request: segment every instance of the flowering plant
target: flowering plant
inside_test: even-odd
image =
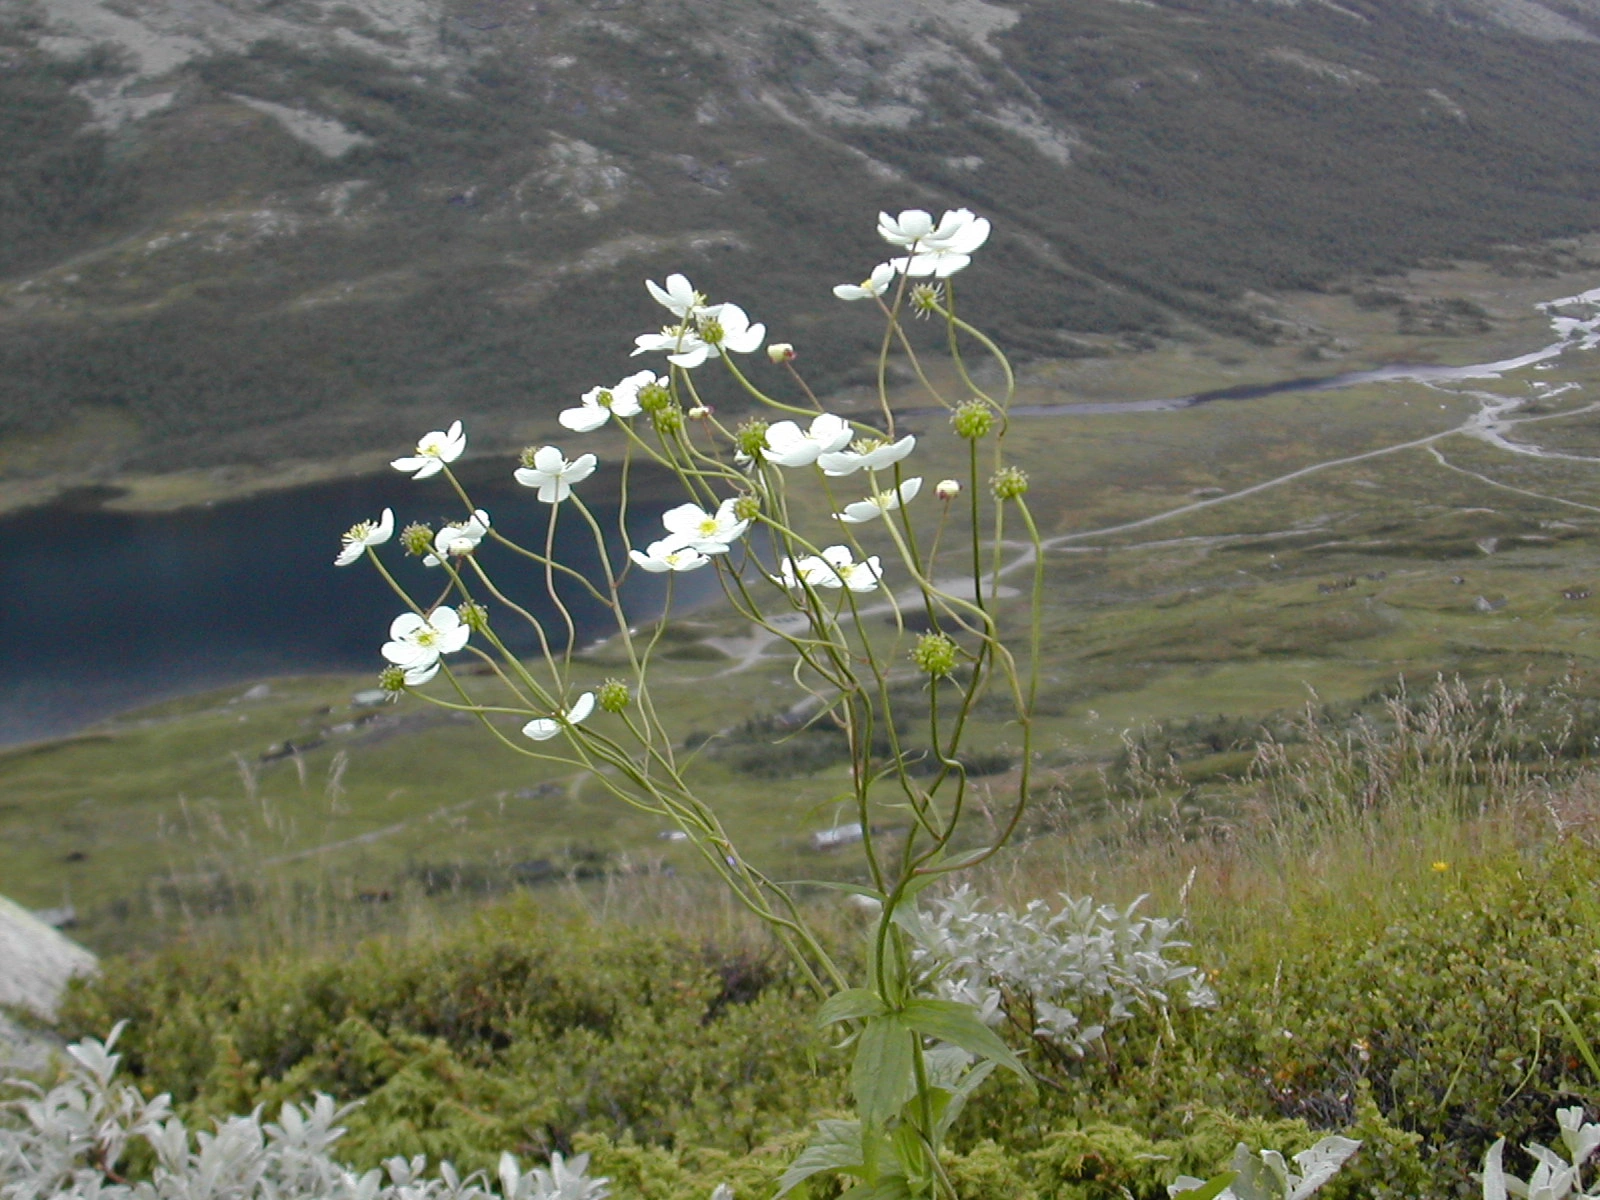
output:
[[[473,502],[449,465],[466,449],[461,425],[427,435],[394,467],[422,479],[441,474],[469,514],[443,532],[412,524],[400,534],[405,549],[443,573],[440,598],[427,605],[408,596],[380,560],[393,521],[365,522],[348,533],[339,563],[367,556],[409,606],[392,627],[383,686],[475,715],[494,740],[525,757],[585,770],[618,800],[676,825],[745,907],[766,922],[822,998],[821,1023],[844,1025],[854,1046],[855,1121],[826,1121],[782,1181],[785,1192],[817,1172],[839,1173],[871,1196],[954,1195],[938,1153],[967,1098],[997,1066],[1033,1080],[969,997],[939,996],[911,935],[919,893],[994,854],[1016,831],[1030,792],[1044,566],[1025,473],[1006,459],[1006,436],[1015,376],[996,343],[957,314],[953,279],[989,239],[990,222],[962,208],[934,218],[920,209],[880,215],[878,228],[895,256],[873,268],[864,283],[834,289],[843,301],[869,301],[884,322],[870,420],[826,411],[796,367],[794,346],[767,345],[768,360],[788,371],[782,394],[760,388],[738,361],[762,349],[767,329],[733,302],[711,300],[680,273],[646,287],[670,320],[635,339],[633,355],[664,355],[664,363],[587,392],[557,419],[576,435],[612,425],[627,439],[621,477],[643,462],[676,476],[686,499],[663,515],[661,537],[617,555],[583,493],[598,457],[530,446],[514,476],[550,508],[544,547],[515,546]],[[876,912],[866,979],[851,981],[814,935],[793,893],[744,856],[700,793],[649,689],[659,632],[636,634],[619,592],[633,569],[673,581],[680,572],[712,571],[735,611],[791,650],[794,681],[811,696],[811,721],[836,726],[850,749],[850,802],[864,858],[862,893]],[[979,703],[1003,709],[1022,745],[1000,815],[981,840],[969,826],[975,788],[962,752]],[[964,476],[926,488],[911,466],[919,438],[903,428],[888,387],[890,357],[903,354],[923,389],[917,407],[944,409],[965,463]],[[586,687],[573,660],[574,622],[556,582],[575,584],[610,614],[631,678]],[[501,591],[476,553],[483,542],[500,544],[541,566],[556,628]],[[1031,545],[1032,586],[1020,605],[1001,605],[998,548],[1014,529]],[[958,391],[934,384],[906,323],[911,315],[941,325]],[[921,681],[929,751],[906,747],[891,696],[909,677]],[[593,536],[599,568],[586,576],[554,555],[556,522],[576,521]],[[728,424],[702,398],[701,371],[724,372],[751,406],[741,422]],[[449,662],[458,653],[477,658],[505,693],[495,705],[475,700]],[[507,650],[501,620],[531,624],[541,650],[530,662]],[[832,515],[819,530],[802,520],[797,488],[819,488]],[[979,386],[964,357],[974,346],[995,363],[1000,387]],[[881,822],[891,809],[908,825],[889,832]],[[889,613],[889,632],[866,616]]]

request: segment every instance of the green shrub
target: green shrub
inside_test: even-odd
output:
[[[219,1116],[324,1090],[341,1099],[364,1099],[340,1147],[351,1162],[367,1167],[394,1153],[447,1156],[463,1167],[492,1167],[502,1149],[529,1156],[567,1148],[579,1132],[743,1151],[804,1122],[809,1110],[838,1101],[839,1081],[812,1068],[826,1053],[793,981],[758,956],[715,953],[668,934],[545,922],[526,904],[497,908],[494,918],[428,946],[367,942],[347,958],[249,961],[174,949],[141,961],[113,962],[99,981],[73,991],[63,1011],[63,1028],[76,1038],[127,1016],[126,1073],[149,1091],[170,1091],[188,1116]]]
[[[397,1153],[448,1157],[465,1167],[490,1166],[502,1148],[532,1159],[553,1150],[593,1152],[597,1170],[649,1197],[703,1199],[717,1182],[733,1182],[740,1198],[767,1190],[814,1118],[840,1108],[846,1095],[843,1062],[813,1030],[814,1001],[758,955],[710,950],[668,931],[553,922],[526,900],[491,908],[474,925],[417,945],[371,941],[342,956],[247,960],[184,947],[140,961],[110,961],[101,979],[76,986],[65,1007],[64,1032],[75,1038],[126,1017],[127,1074],[149,1092],[171,1091],[188,1119],[208,1118],[326,1090],[341,1099],[363,1098],[340,1149],[357,1166]],[[1495,1138],[1553,1143],[1556,1107],[1597,1097],[1578,1050],[1548,1002],[1559,1001],[1586,1032],[1600,1019],[1600,984],[1594,968],[1596,850],[1574,839],[1546,849],[1488,851],[1366,888],[1335,868],[1287,887],[1287,898],[1248,912],[1196,911],[1187,933],[1221,997],[1215,1012],[1175,1010],[1118,1027],[1032,1099],[1007,1077],[996,1078],[955,1128],[949,1169],[967,1196],[1159,1197],[1179,1172],[1205,1177],[1227,1162],[1237,1141],[1293,1154],[1332,1130],[1360,1139],[1364,1147],[1326,1192],[1334,1200],[1474,1193],[1469,1175]]]

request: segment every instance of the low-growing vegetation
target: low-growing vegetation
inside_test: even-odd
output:
[[[1531,722],[1512,738],[1510,694],[1443,683],[1360,718],[1330,716],[1256,748],[1254,778],[1232,782],[1233,804],[1203,820],[1187,813],[1182,775],[1133,769],[1095,827],[1039,837],[981,880],[976,897],[924,908],[947,933],[978,910],[1028,922],[1025,901],[1065,891],[1124,908],[1148,892],[1132,919],[1182,917],[1180,929],[1158,929],[1170,974],[1120,998],[1118,1020],[1098,1020],[1087,994],[1032,995],[1015,972],[990,974],[1007,1036],[1043,1085],[1034,1097],[1001,1076],[955,1126],[948,1167],[962,1197],[1162,1197],[1177,1175],[1209,1176],[1226,1166],[1236,1142],[1292,1154],[1335,1132],[1363,1143],[1322,1194],[1338,1197],[1476,1196],[1475,1173],[1496,1141],[1558,1143],[1557,1110],[1600,1100],[1589,1044],[1600,1022],[1594,939],[1600,780],[1578,754],[1539,753]],[[819,1032],[785,961],[685,886],[634,878],[610,922],[525,898],[484,908],[469,924],[337,950],[248,955],[202,939],[108,968],[68,997],[61,1028],[69,1037],[97,1036],[125,1018],[123,1073],[148,1096],[167,1091],[190,1126],[321,1092],[362,1105],[343,1116],[338,1155],[359,1171],[414,1153],[493,1173],[504,1150],[523,1160],[585,1152],[616,1195],[704,1200],[722,1182],[739,1197],[768,1195],[812,1122],[844,1107],[849,1056]],[[834,952],[848,961],[862,929],[851,905],[835,895],[814,902]],[[1036,1021],[1041,998],[1105,1028],[1068,1038]],[[1085,937],[1057,965],[1113,964],[1112,939]],[[1081,908],[1056,928],[1059,944],[1118,925],[1114,913],[1093,921]],[[1215,992],[1215,1005],[1183,1002],[1194,984]],[[1059,901],[1030,918],[1036,931]]]

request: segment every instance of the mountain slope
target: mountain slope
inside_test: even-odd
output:
[[[507,439],[584,388],[622,374],[632,335],[660,323],[638,281],[679,268],[801,345],[823,385],[848,381],[870,351],[871,333],[827,288],[878,261],[870,214],[880,207],[969,205],[995,218],[998,233],[981,269],[960,280],[964,298],[1021,353],[1080,354],[1205,327],[1273,339],[1244,298],[1250,289],[1320,286],[1333,278],[1593,229],[1600,164],[1600,2],[1500,0],[1442,3],[1053,0],[799,0],[784,4],[650,0],[7,0],[0,8],[0,151],[13,166],[0,186],[0,479],[60,469],[49,453],[5,455],[4,444],[96,423],[116,431],[97,470],[118,471],[340,454],[455,415],[470,415],[490,441]]]

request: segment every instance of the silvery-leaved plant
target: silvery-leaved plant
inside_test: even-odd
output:
[[[468,443],[460,421],[425,435],[394,468],[447,489],[461,510],[441,528],[413,523],[389,541],[390,519],[351,529],[338,559],[372,563],[401,601],[384,653],[386,690],[474,716],[497,744],[676,828],[747,909],[763,919],[823,1002],[821,1017],[851,1049],[855,1121],[823,1123],[790,1182],[822,1171],[894,1195],[953,1197],[939,1151],[966,1098],[998,1067],[1033,1082],[974,997],[934,991],[904,925],[923,889],[993,855],[1018,827],[1034,784],[1033,701],[1038,685],[1045,562],[1023,472],[1006,453],[1014,375],[997,343],[955,311],[954,281],[991,237],[989,221],[965,208],[934,214],[913,208],[877,219],[890,258],[836,294],[881,327],[874,403],[846,414],[824,407],[798,368],[806,351],[778,340],[732,297],[707,294],[677,272],[645,285],[669,323],[625,341],[597,387],[550,402],[549,421],[578,437],[606,438],[593,451],[532,445],[513,472],[545,534],[536,545],[517,545],[503,532],[518,522],[501,506],[492,525],[453,467]],[[850,758],[843,802],[860,836],[862,895],[875,906],[866,973],[853,980],[812,930],[793,892],[742,853],[699,788],[669,705],[651,693],[661,625],[643,625],[623,601],[632,580],[656,580],[669,611],[680,575],[714,579],[736,614],[785,657],[797,704],[843,739]],[[963,756],[979,707],[1006,720],[1020,748],[1016,768],[978,804]],[[604,682],[574,650],[578,624],[566,601],[579,591],[603,613],[630,678]],[[679,494],[661,506],[658,529],[631,544],[629,481],[646,469]],[[903,355],[924,393],[905,399],[921,413],[943,409],[954,421],[909,433],[889,387],[892,358]],[[500,555],[535,564],[544,580],[538,598],[510,595],[494,581]],[[958,474],[922,499],[918,460],[942,434]],[[428,596],[409,595],[385,561],[400,552],[434,565]],[[903,745],[893,698],[919,691],[918,746]],[[593,544],[583,570],[558,552],[558,526]],[[1022,548],[1020,587],[1001,587],[1002,556]],[[951,369],[927,370],[921,358],[930,327]],[[531,659],[507,650],[509,622],[539,651]],[[617,512],[591,507],[606,478],[619,488]],[[992,837],[971,826],[975,811],[1000,815]],[[1151,968],[1141,999],[1174,981]],[[708,372],[722,377],[714,405],[703,392]],[[996,370],[968,369],[974,350]],[[628,354],[649,360],[628,374]]]
[[[1135,915],[1143,897],[1122,909],[1063,894],[1057,910],[1036,899],[1019,912],[985,905],[969,886],[962,886],[947,897],[936,899],[916,924],[917,962],[932,973],[940,995],[971,1005],[990,1026],[1010,1020],[1043,1045],[1079,1057],[1111,1027],[1128,1020],[1138,1011],[1180,1003],[1189,1008],[1213,1008],[1217,997],[1198,968],[1172,957],[1190,945],[1176,936],[1182,921]]]
[[[548,1165],[523,1172],[510,1154],[501,1157],[497,1189],[481,1172],[462,1177],[447,1160],[430,1176],[426,1157],[390,1159],[384,1169],[357,1173],[334,1159],[332,1151],[343,1130],[338,1123],[351,1109],[319,1093],[308,1107],[285,1103],[276,1122],[263,1122],[261,1110],[216,1121],[211,1129],[191,1131],[172,1111],[166,1094],[147,1101],[134,1086],[114,1079],[121,1056],[110,1052],[123,1027],[120,1023],[103,1042],[90,1038],[68,1047],[69,1069],[62,1081],[47,1091],[23,1079],[6,1081],[25,1097],[0,1106],[0,1200],[605,1200],[608,1180],[589,1178],[587,1154],[566,1162],[556,1153]],[[148,1145],[155,1161],[148,1178],[128,1179],[124,1157],[135,1139]]]
[[[1600,1195],[1600,1179],[1590,1188],[1584,1187],[1583,1170],[1600,1144],[1600,1124],[1585,1122],[1583,1107],[1573,1106],[1556,1111],[1565,1156],[1537,1143],[1528,1144],[1525,1151],[1537,1161],[1533,1173],[1525,1180],[1506,1172],[1504,1165],[1505,1138],[1498,1139],[1486,1154],[1481,1180],[1484,1200],[1505,1200],[1512,1196],[1528,1200],[1564,1200],[1568,1195],[1590,1200]]]
[[[1226,1174],[1207,1181],[1182,1175],[1167,1189],[1173,1200],[1305,1200],[1329,1181],[1361,1146],[1361,1142],[1332,1134],[1292,1157],[1293,1170],[1280,1152],[1268,1149],[1256,1153],[1243,1143],[1238,1144]]]

